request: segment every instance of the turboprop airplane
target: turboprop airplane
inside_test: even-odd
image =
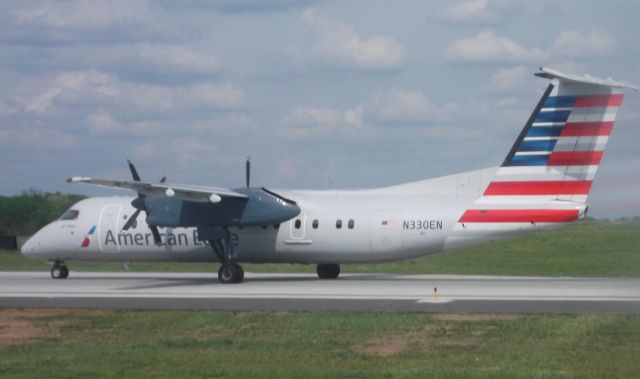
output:
[[[80,201],[59,218],[33,235],[22,248],[23,255],[52,261],[51,277],[58,279],[66,278],[69,272],[64,262],[72,260],[131,262],[220,262],[218,276],[221,283],[238,283],[244,279],[241,263],[261,263],[278,262],[316,264],[319,279],[338,278],[341,263],[366,263],[395,261],[437,253],[563,225],[583,217],[588,211],[587,198],[622,99],[621,88],[638,88],[626,83],[586,76],[567,75],[542,67],[536,76],[549,79],[550,83],[501,166],[378,189],[335,191],[272,190],[249,186],[250,161],[246,166],[246,188],[233,189],[190,186],[166,183],[164,179],[157,183],[142,181],[134,165],[129,162],[132,180],[109,180],[75,176],[67,180],[72,183],[87,183],[136,191],[137,197],[97,197]],[[139,223],[140,212],[145,212],[146,219]]]

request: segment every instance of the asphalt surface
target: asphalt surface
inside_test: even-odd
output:
[[[169,273],[119,273],[71,272],[68,279],[54,281],[47,272],[0,272],[0,307],[112,308],[117,309],[180,309],[313,311],[324,310],[453,312],[506,313],[615,313],[640,314],[640,278],[618,279],[603,278],[525,277],[428,275],[343,274],[338,280],[321,280],[311,274],[277,274],[247,273],[243,284],[220,285],[215,274]]]

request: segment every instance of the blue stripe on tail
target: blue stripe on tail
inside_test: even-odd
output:
[[[543,108],[572,108],[576,102],[577,96],[557,96],[553,97],[550,97],[546,99],[544,103]]]

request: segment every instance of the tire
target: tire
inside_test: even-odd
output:
[[[64,266],[54,265],[51,270],[51,277],[54,279],[59,279],[63,278],[63,272],[62,267]]]
[[[317,274],[320,279],[335,279],[339,276],[340,272],[340,268],[339,264],[318,264],[317,267]]]
[[[226,284],[231,284],[243,282],[242,281],[244,277],[244,272],[241,266],[237,264],[232,264],[229,263],[221,265],[221,266],[218,272],[218,277],[221,283]]]

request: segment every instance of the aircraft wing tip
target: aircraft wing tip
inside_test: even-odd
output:
[[[77,176],[73,176],[66,179],[66,182],[69,183],[85,182],[93,180],[91,179],[93,178]]]

